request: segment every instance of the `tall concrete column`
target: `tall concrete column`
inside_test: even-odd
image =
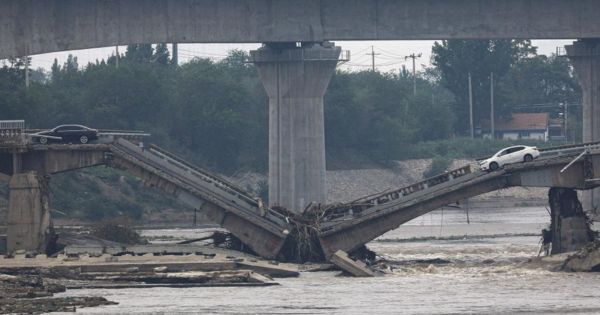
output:
[[[325,41],[325,43],[287,43],[267,44],[263,47],[251,52],[252,61],[256,64],[261,79],[269,98],[269,201],[271,206],[280,206],[299,213],[311,202],[322,203],[326,201],[325,173],[325,153],[323,97],[339,59],[341,48]]]
[[[591,229],[588,223],[588,218],[582,208],[582,206],[578,199],[576,191],[572,189],[558,188],[551,188],[549,191],[549,203],[551,211],[551,223],[550,230],[552,234],[552,248],[551,253],[556,254],[579,250],[594,239],[594,233]]]
[[[582,90],[583,112],[583,142],[589,142],[600,141],[600,39],[588,39],[584,40],[578,40],[571,45],[566,47],[567,54],[574,68],[574,72],[580,83]],[[583,192],[582,204],[585,211],[591,212],[596,217],[600,217],[600,189],[595,189]]]
[[[7,250],[9,253],[18,250],[23,250],[41,253],[45,253],[48,245],[52,240],[52,226],[50,217],[49,200],[47,184],[47,179],[41,178],[34,172],[14,174],[11,178],[9,184],[9,200],[7,236]]]

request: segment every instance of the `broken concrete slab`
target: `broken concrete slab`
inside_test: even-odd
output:
[[[561,269],[565,271],[584,272],[600,272],[600,241],[596,241],[587,245],[579,251],[568,257],[563,264]]]
[[[366,264],[360,261],[356,261],[350,258],[347,253],[341,250],[336,251],[330,259],[330,262],[334,264],[344,271],[356,277],[373,277],[377,274],[371,270],[370,270]]]
[[[143,256],[110,256],[106,255],[99,257],[90,257],[85,259],[73,260],[63,258],[30,259],[26,258],[18,259],[4,259],[0,269],[34,268],[38,267],[49,268],[76,269],[82,272],[124,272],[129,268],[136,267],[142,272],[149,272],[158,267],[166,267],[169,272],[203,271],[250,270],[273,277],[297,277],[299,274],[297,265],[291,264],[274,264],[264,260],[256,259],[237,258],[233,260],[222,256],[208,257],[203,255]]]
[[[112,285],[116,283],[123,285],[129,284],[132,287],[137,287],[139,283],[146,284],[158,284],[167,285],[172,284],[176,285],[185,284],[199,284],[210,285],[217,284],[217,285],[250,283],[270,285],[277,284],[272,278],[247,270],[228,270],[224,271],[204,272],[197,271],[191,272],[159,273],[150,272],[140,273],[130,273],[126,272],[120,273],[82,273],[81,275],[85,280],[94,281],[96,287],[104,285]]]
[[[244,258],[263,259],[256,256],[233,250],[202,245],[188,244],[158,244],[136,245],[127,245],[105,246],[94,244],[86,245],[70,245],[64,248],[65,254],[72,255],[79,255],[83,254],[100,255],[104,254],[115,255],[122,255],[127,253],[135,255],[177,255],[194,254],[212,256],[222,255],[225,256],[234,256],[240,258]]]
[[[236,263],[242,269],[246,269],[254,271],[264,275],[268,275],[272,277],[282,278],[285,277],[295,277],[299,276],[298,266],[292,264],[278,263],[276,264],[270,261],[258,260],[254,260],[244,259]]]

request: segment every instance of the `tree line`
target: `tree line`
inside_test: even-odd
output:
[[[245,62],[247,52],[233,50],[221,61],[197,58],[180,65],[174,65],[165,44],[128,45],[125,53],[81,66],[73,55],[61,65],[56,61],[49,72],[32,70],[30,87],[25,87],[25,59],[6,60],[0,71],[0,119],[25,119],[30,128],[47,128],[66,123],[77,123],[103,129],[128,129],[143,130],[152,133],[151,141],[184,155],[197,164],[230,174],[240,170],[266,171],[268,154],[268,117],[267,98],[254,66]],[[412,94],[413,75],[404,69],[398,73],[337,71],[332,79],[325,97],[325,119],[327,156],[329,165],[343,167],[354,161],[371,163],[419,157],[431,147],[436,147],[433,154],[442,155],[449,150],[460,156],[461,148],[454,148],[452,143],[462,143],[469,132],[467,80],[470,73],[473,83],[474,109],[476,126],[489,117],[490,76],[493,72],[497,82],[495,96],[498,117],[508,117],[518,106],[536,104],[557,104],[565,101],[576,103],[581,99],[580,90],[567,60],[561,57],[539,55],[529,41],[501,40],[486,40],[472,41],[453,40],[437,42],[433,48],[432,66],[417,75],[417,95]],[[580,114],[576,107],[570,114],[573,131],[580,127]],[[549,109],[555,117],[561,109],[557,106]],[[530,111],[548,111],[548,108],[531,107]],[[482,142],[482,152],[490,146]]]

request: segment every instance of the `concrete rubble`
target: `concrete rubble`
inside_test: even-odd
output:
[[[72,248],[54,258],[43,255],[30,255],[20,253],[11,258],[0,257],[0,313],[26,313],[71,312],[81,307],[105,305],[114,303],[101,297],[53,298],[51,294],[69,289],[98,288],[112,289],[156,287],[178,287],[234,286],[249,287],[278,285],[272,278],[279,277],[295,277],[299,275],[297,265],[263,260],[254,256],[224,249],[179,245],[169,251],[180,249],[180,253],[163,254],[166,246],[149,246],[145,248],[139,245],[132,248],[136,255],[122,253],[114,255],[104,253],[91,256],[87,253],[79,252]],[[92,253],[99,253],[96,248]]]
[[[569,256],[564,262],[561,267],[561,270],[565,271],[584,272],[600,272],[600,239],[587,245],[577,252]]]
[[[364,262],[360,261],[356,261],[350,258],[347,253],[341,250],[337,250],[329,260],[332,263],[344,271],[356,277],[373,277],[376,275]]]
[[[0,274],[0,314],[10,314],[21,313],[34,314],[52,312],[75,312],[78,307],[88,307],[115,304],[102,297],[72,297],[58,298],[52,297],[54,293],[65,292],[65,286],[50,281],[38,275],[12,275]]]

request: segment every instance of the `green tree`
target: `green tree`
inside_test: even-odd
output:
[[[130,62],[135,62],[139,63],[144,62],[149,62],[153,61],[154,51],[151,44],[132,44],[127,46],[124,60]]]
[[[170,54],[167,47],[167,44],[163,43],[159,43],[161,44],[157,44],[154,53],[152,60],[157,63],[163,65],[167,65],[171,63]]]
[[[492,72],[497,80],[501,80],[510,70],[512,66],[519,60],[535,54],[535,50],[528,41],[506,40],[446,40],[434,43],[432,60],[435,67],[439,70],[441,78],[441,84],[448,88],[456,97],[455,112],[458,117],[468,117],[469,109],[468,78],[470,73],[473,83],[474,115],[475,123],[480,124],[482,119],[487,119],[490,114],[490,79]],[[463,134],[468,130],[468,119],[456,119],[456,129]],[[503,93],[495,96],[497,104],[506,104]],[[509,109],[503,106],[499,106],[497,112],[505,116]]]

